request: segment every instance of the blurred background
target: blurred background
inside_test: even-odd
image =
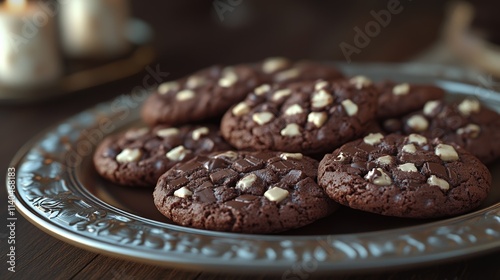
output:
[[[451,65],[483,73],[493,85],[500,74],[500,58],[497,44],[500,44],[500,19],[497,14],[498,1],[489,0],[471,1],[435,1],[387,0],[365,1],[278,0],[272,1],[252,0],[168,1],[159,0],[139,1],[115,0],[5,0],[0,3],[0,119],[4,130],[13,132],[13,140],[2,140],[1,158],[10,159],[23,143],[48,126],[93,105],[130,92],[138,86],[142,86],[146,77],[164,81],[179,78],[201,68],[214,64],[228,64],[258,61],[270,56],[283,56],[295,59],[347,62],[419,62]],[[5,160],[0,169],[7,168]]]
[[[271,56],[284,56],[288,58],[357,63],[373,62],[443,64],[474,73],[471,83],[500,90],[500,21],[498,0],[424,1],[401,0],[343,1],[305,0],[150,0],[146,1],[108,0],[0,0],[0,126],[2,130],[0,157],[1,180],[5,182],[6,170],[17,151],[31,139],[50,127],[92,106],[165,81],[176,79],[213,64],[229,64],[258,61]],[[20,243],[19,257],[21,270],[33,265],[33,272],[38,268],[55,273],[61,272],[61,268],[78,268],[90,254],[58,241],[37,229],[26,220],[20,218],[16,225]],[[128,107],[138,108],[143,95],[138,94],[136,100],[122,99]],[[0,188],[0,200],[7,201],[6,188]],[[41,253],[45,250],[59,257],[55,260]],[[477,266],[490,269],[487,264]],[[98,264],[101,259],[93,256]],[[72,257],[78,254],[78,262]]]

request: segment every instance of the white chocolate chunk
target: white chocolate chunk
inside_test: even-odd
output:
[[[189,77],[186,83],[186,86],[191,89],[194,89],[203,85],[207,83],[206,78],[205,78],[201,76],[192,76],[190,77]]]
[[[248,188],[252,186],[252,184],[256,181],[257,177],[256,175],[252,173],[244,177],[237,182],[236,187],[237,188],[243,191],[247,190]]]
[[[408,137],[408,141],[409,143],[413,143],[418,145],[421,146],[427,143],[427,138],[421,135],[417,134],[410,134]]]
[[[414,163],[407,163],[399,165],[398,166],[398,170],[400,170],[406,172],[418,172],[418,171]]]
[[[432,186],[437,186],[443,190],[448,190],[449,188],[449,184],[446,180],[436,177],[438,176],[432,175],[428,178],[427,183]]]
[[[372,83],[372,81],[366,77],[364,76],[356,76],[352,78],[348,81],[352,84],[358,89],[362,89],[363,87],[370,86]]]
[[[140,137],[148,133],[149,132],[149,128],[145,127],[143,128],[142,128],[134,130],[130,130],[125,133],[125,137],[131,139],[135,139]]]
[[[481,106],[479,101],[477,100],[465,99],[458,105],[458,109],[462,115],[467,116],[468,116],[472,113],[478,113],[480,110]]]
[[[295,78],[299,76],[300,74],[300,70],[296,68],[294,68],[281,72],[277,73],[275,76],[275,80],[278,82],[280,82]]]
[[[358,110],[358,108],[357,104],[356,104],[349,99],[347,99],[341,102],[341,103],[344,108],[346,112],[349,116],[353,116],[357,114]]]
[[[169,93],[167,92],[177,90],[179,89],[179,85],[178,82],[174,81],[169,81],[171,82],[166,82],[161,84],[158,88],[158,93],[163,95],[164,94]]]
[[[176,99],[179,101],[183,101],[191,99],[195,97],[195,92],[191,90],[187,89],[181,91],[176,94]]]
[[[440,105],[440,101],[439,100],[435,100],[433,101],[429,101],[425,103],[423,110],[424,115],[429,116],[433,116],[437,107]]]
[[[193,193],[187,188],[186,187],[182,187],[174,192],[174,196],[181,198],[185,198],[187,197],[192,196]]]
[[[410,91],[410,85],[407,83],[401,83],[403,84],[399,84],[393,87],[392,93],[395,95],[405,95],[409,93]]]
[[[259,125],[263,125],[271,121],[274,117],[274,116],[272,113],[268,112],[260,112],[253,114],[252,118],[254,122],[258,123]]]
[[[325,112],[311,112],[308,116],[307,121],[312,123],[317,127],[319,128],[323,126],[327,119],[327,113]]]
[[[368,173],[365,177],[365,179],[369,180],[372,178],[373,178],[372,182],[376,185],[383,186],[390,185],[392,182],[391,178],[380,168],[373,168],[372,170],[368,172]],[[381,174],[376,174],[379,173]]]
[[[414,115],[407,120],[407,125],[412,129],[415,131],[420,132],[425,131],[428,127],[429,124],[428,123],[427,119],[421,115]]]
[[[328,82],[324,81],[318,81],[315,85],[315,91],[318,91],[326,87],[327,85],[328,87]]]
[[[294,123],[290,123],[292,124],[288,124],[285,128],[280,131],[280,133],[282,136],[286,136],[291,137],[296,136],[301,134],[299,125]]]
[[[368,144],[373,146],[379,144],[384,137],[381,133],[370,133],[370,134],[364,137],[363,140],[364,143]]]
[[[156,135],[163,138],[172,136],[177,135],[178,135],[180,131],[179,130],[178,128],[166,128],[164,129],[158,130],[156,133]]]
[[[296,159],[301,160],[303,158],[303,154],[299,153],[282,153],[281,155],[280,153],[280,158],[284,160],[292,159]]]
[[[120,153],[116,156],[116,160],[120,163],[125,163],[138,161],[142,155],[142,154],[141,150],[137,149],[132,149],[126,148]]]
[[[228,151],[221,153],[214,156],[215,158],[224,157],[229,158],[227,159],[235,160],[238,156],[238,154],[236,152],[232,151]]]
[[[478,125],[474,124],[468,124],[468,125],[462,128],[460,128],[455,132],[460,135],[464,134],[468,135],[472,138],[476,138],[478,137],[481,130],[481,129]]]
[[[209,133],[209,129],[206,127],[201,127],[194,130],[193,129],[192,135],[192,139],[196,141],[200,139],[202,137],[200,136],[208,135]]]
[[[284,113],[286,115],[293,115],[302,113],[303,111],[302,107],[298,104],[294,104],[286,109]]]
[[[289,89],[280,89],[282,90],[278,90],[273,94],[272,99],[274,101],[276,101],[282,98],[283,97],[287,96],[291,94],[291,90]]]
[[[222,77],[219,79],[218,84],[219,86],[227,88],[233,85],[238,81],[238,77],[234,71],[233,72],[232,68],[227,68],[223,73]]]
[[[234,116],[241,116],[248,113],[250,111],[250,107],[244,102],[239,102],[234,108],[233,106],[232,112]]]
[[[287,197],[289,193],[287,190],[277,187],[272,187],[264,193],[264,195],[268,200],[273,201],[277,203],[281,202],[283,200]]]
[[[262,68],[263,72],[267,74],[273,73],[277,71],[287,67],[290,63],[288,59],[280,57],[273,57],[266,59],[263,63]]]
[[[271,90],[271,86],[268,84],[263,84],[259,86],[254,89],[254,93],[259,96],[260,96]]]
[[[376,159],[376,162],[381,165],[388,165],[392,164],[393,160],[393,158],[389,155],[384,155],[386,156],[382,156]]]
[[[342,162],[347,158],[343,152],[341,152],[334,160],[334,161],[338,161]]]
[[[185,147],[181,145],[174,148],[168,152],[167,151],[166,156],[169,160],[174,161],[179,161],[183,160],[188,153],[190,153],[190,150],[186,149],[185,148]]]
[[[409,153],[411,154],[415,154],[416,152],[416,148],[414,144],[407,144],[403,146],[402,151],[403,152]]]
[[[333,101],[333,96],[323,89],[321,89],[313,94],[312,101],[312,107],[317,108],[322,108],[326,106],[331,104]]]
[[[455,161],[459,159],[458,153],[456,151],[453,146],[445,144],[438,144],[435,149],[435,154],[440,157],[443,161]]]

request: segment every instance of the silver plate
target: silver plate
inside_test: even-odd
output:
[[[476,211],[455,218],[439,220],[412,220],[384,217],[342,208],[331,216],[304,228],[277,235],[257,235],[225,233],[191,229],[175,225],[158,213],[152,203],[151,190],[124,189],[104,181],[95,173],[91,160],[95,145],[106,135],[139,123],[138,104],[131,96],[121,96],[120,98],[85,111],[47,130],[27,144],[16,156],[12,163],[17,172],[17,209],[31,222],[53,236],[80,247],[97,252],[142,262],[180,268],[216,271],[242,271],[258,273],[281,273],[285,276],[292,275],[297,267],[303,272],[356,272],[389,267],[408,266],[446,260],[500,248],[500,163],[490,166],[494,184],[492,192],[485,203]],[[457,82],[466,80],[473,83],[475,78],[462,70],[440,66],[409,64],[336,64],[348,74],[364,74],[376,80],[387,78],[402,81],[435,83],[446,89],[451,98],[462,95],[473,95],[496,110],[500,110],[500,94],[476,84]]]

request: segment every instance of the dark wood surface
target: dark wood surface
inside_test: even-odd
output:
[[[363,26],[372,19],[369,11],[383,9],[389,1],[378,1],[368,4],[364,1],[349,1],[350,4],[324,3],[325,1],[279,1],[256,1],[248,7],[249,19],[239,23],[219,22],[210,2],[168,1],[135,2],[133,11],[136,16],[150,22],[156,33],[155,45],[158,51],[158,58],[151,66],[157,65],[173,79],[205,66],[216,63],[232,63],[257,60],[272,55],[282,55],[294,58],[307,58],[325,60],[345,60],[338,45],[343,41],[352,42],[354,26]],[[0,279],[281,279],[282,275],[250,275],[244,271],[238,274],[211,273],[200,271],[186,271],[143,264],[112,258],[72,246],[48,235],[17,214],[16,229],[16,273],[7,272],[6,256],[8,247],[6,226],[0,227],[0,248],[1,258]],[[17,150],[39,132],[93,105],[129,92],[134,86],[143,84],[144,71],[130,78],[68,95],[60,98],[34,103],[0,105],[1,140],[0,157],[1,180],[5,183],[5,175],[10,162]],[[394,16],[390,24],[386,27],[358,54],[352,55],[353,61],[408,61],[432,45],[438,37],[444,14],[444,2],[433,2],[432,6],[414,1],[400,1],[405,5],[403,12]],[[500,251],[496,251],[444,263],[399,269],[387,268],[375,273],[340,275],[337,279],[478,279],[500,279],[500,268],[497,263],[500,258]],[[6,223],[8,214],[6,209],[7,193],[4,184],[0,191],[0,220]],[[329,275],[319,276],[313,275],[302,279],[322,278],[333,279]]]

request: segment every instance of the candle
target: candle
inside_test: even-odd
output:
[[[126,30],[129,14],[128,0],[67,0],[60,4],[61,11],[61,26],[63,49],[70,57],[102,57],[117,56],[123,54],[130,49],[130,44],[126,37]]]
[[[42,6],[36,5],[32,3],[27,3],[26,0],[8,0],[0,6],[0,84],[8,86],[21,87],[27,87],[36,86],[52,82],[61,76],[62,72],[62,64],[57,47],[56,32],[56,26],[53,17],[44,10]]]

